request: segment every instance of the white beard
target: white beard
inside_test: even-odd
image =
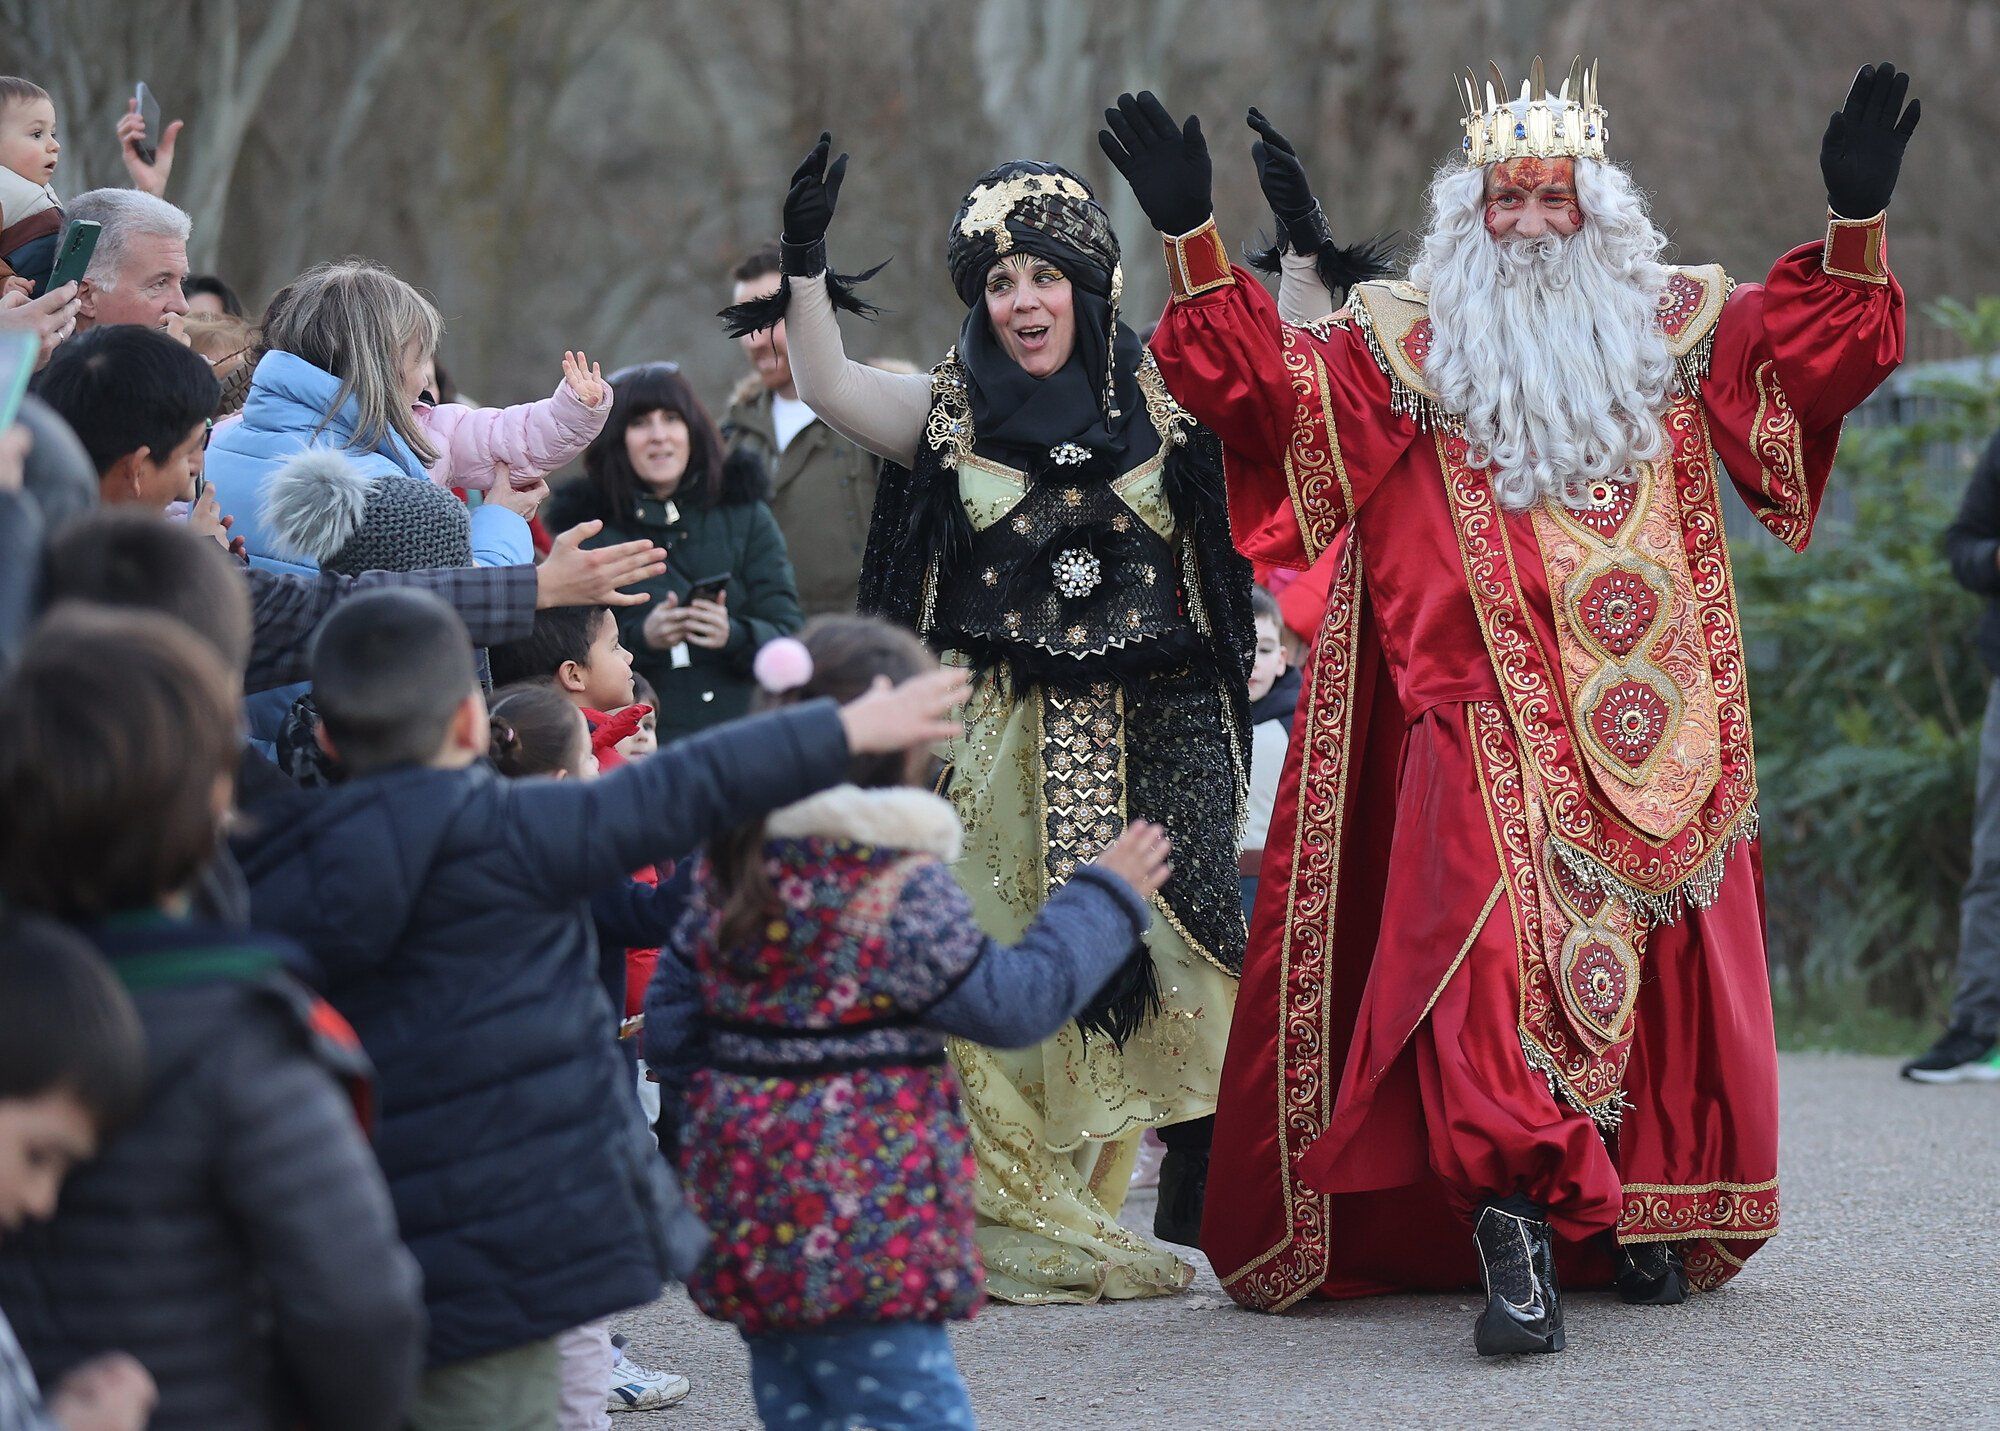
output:
[[[1410,277],[1429,293],[1433,339],[1425,370],[1445,409],[1463,419],[1473,465],[1485,467],[1501,506],[1524,511],[1545,497],[1582,509],[1592,482],[1633,479],[1632,465],[1657,459],[1666,448],[1661,422],[1675,379],[1674,362],[1657,323],[1657,304],[1669,273],[1656,260],[1665,243],[1622,171],[1582,160],[1577,178],[1585,225],[1575,236],[1496,241],[1484,228],[1483,176],[1476,170],[1443,174],[1432,187],[1433,225]]]

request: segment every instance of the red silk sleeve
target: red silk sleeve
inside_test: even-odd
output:
[[[1798,247],[1777,261],[1765,283],[1736,287],[1717,321],[1709,375],[1701,384],[1712,440],[1733,481],[1759,521],[1795,551],[1806,547],[1830,474],[1842,422],[1900,363],[1904,353],[1904,294],[1883,260],[1880,216],[1866,224],[1834,223],[1826,243]]]
[[[1233,537],[1240,552],[1258,562],[1301,570],[1311,567],[1409,442],[1415,428],[1391,412],[1389,383],[1361,337],[1338,318],[1307,328],[1283,324],[1270,293],[1241,268],[1204,276],[1197,255],[1181,258],[1171,238],[1167,245],[1174,295],[1151,344],[1169,391],[1223,443]]]

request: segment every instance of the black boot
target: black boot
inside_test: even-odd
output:
[[[1621,1298],[1628,1305],[1677,1305],[1685,1300],[1688,1288],[1681,1257],[1672,1244],[1655,1242],[1628,1245],[1618,1248],[1614,1283]]]
[[[1160,1169],[1158,1199],[1153,1228],[1156,1239],[1193,1248],[1199,1245],[1214,1119],[1210,1117],[1161,1129],[1161,1138],[1166,1147]]]
[[[1473,1232],[1489,1302],[1475,1325],[1475,1347],[1482,1356],[1561,1351],[1565,1344],[1559,1288],[1555,1271],[1551,1231],[1538,1208],[1522,1199],[1511,1198],[1502,1203],[1485,1203],[1478,1211]]]

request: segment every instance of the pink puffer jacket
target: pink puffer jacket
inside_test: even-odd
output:
[[[515,488],[529,488],[574,460],[603,429],[612,402],[608,387],[601,407],[590,409],[563,383],[549,399],[502,408],[476,408],[454,403],[414,406],[418,422],[440,454],[428,469],[432,480],[442,486],[487,491],[502,472]]]

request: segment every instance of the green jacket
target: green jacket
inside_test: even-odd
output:
[[[801,604],[808,614],[851,614],[856,608],[858,579],[877,487],[879,460],[816,419],[799,432],[781,454],[777,451],[770,394],[753,375],[738,388],[721,428],[728,447],[756,454],[772,472],[773,486],[770,508],[791,550]]]
[[[685,601],[693,583],[728,572],[727,601],[732,637],[721,651],[688,645],[689,666],[674,668],[670,651],[647,647],[642,629],[653,604],[614,608],[623,643],[634,655],[635,670],[653,686],[658,698],[658,738],[662,744],[747,713],[755,685],[751,667],[756,651],[769,640],[797,632],[804,623],[784,536],[763,501],[723,502],[712,508],[677,506],[678,520],[668,521],[668,503],[645,500],[634,513],[607,513],[588,479],[578,479],[559,489],[549,503],[548,528],[558,532],[584,520],[603,519],[605,528],[585,545],[595,547],[646,538],[668,550],[668,569],[663,575],[628,589],[650,592],[656,603],[670,592]],[[732,456],[730,466],[748,465]]]

